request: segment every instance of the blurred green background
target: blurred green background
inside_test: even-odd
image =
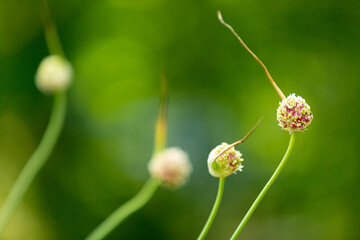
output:
[[[65,52],[75,69],[74,83],[69,93],[68,110],[65,127],[53,154],[32,185],[1,239],[9,240],[20,239],[82,239],[118,206],[136,194],[148,177],[147,166],[153,147],[153,134],[160,92],[160,68],[166,72],[170,86],[170,98],[168,116],[168,145],[181,147],[189,153],[194,169],[191,179],[185,187],[176,191],[160,189],[145,207],[130,217],[110,235],[107,239],[195,239],[203,226],[212,206],[217,190],[217,180],[209,175],[206,164],[207,156],[211,149],[223,141],[230,143],[243,137],[262,115],[264,120],[256,132],[245,143],[238,147],[245,159],[243,172],[227,178],[222,205],[208,236],[209,240],[228,239],[280,161],[288,144],[289,134],[277,127],[276,110],[280,99],[261,68],[229,31],[218,22],[216,12],[220,8],[225,20],[231,24],[249,46],[265,63],[285,95],[295,92],[305,98],[311,107],[314,115],[313,123],[306,132],[298,134],[293,152],[285,168],[244,229],[239,239],[263,240],[314,239],[325,240],[360,239],[359,223],[360,219],[359,104],[359,48],[360,32],[359,1],[311,0],[297,1],[235,0],[183,1],[160,0],[117,0],[97,1],[64,0],[49,2]],[[37,1],[1,0],[0,5],[0,206],[23,166],[41,138],[50,114],[52,98],[41,94],[34,85],[34,75],[40,60],[48,54],[44,38]]]

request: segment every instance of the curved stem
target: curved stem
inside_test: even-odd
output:
[[[0,235],[6,226],[17,207],[21,201],[23,197],[34,178],[46,161],[53,149],[56,143],[62,128],[65,116],[66,108],[66,97],[65,93],[60,93],[55,97],[52,111],[48,126],[41,140],[39,145],[26,164],[21,172],[4,203],[1,209],[0,214]]]
[[[252,214],[255,210],[267,192],[278,176],[286,162],[292,150],[294,143],[295,139],[295,135],[294,131],[291,135],[290,141],[286,152],[282,160],[277,168],[269,180],[256,199],[235,231],[230,240],[235,240],[247,222],[250,218]]]
[[[125,219],[130,215],[139,209],[146,204],[160,185],[159,181],[151,177],[137,195],[127,202],[121,206],[116,210],[91,233],[85,240],[98,240],[102,239],[106,236],[118,225]]]
[[[221,177],[220,179],[219,177],[219,184],[217,196],[213,207],[211,212],[206,223],[199,236],[197,240],[201,240],[204,239],[211,226],[220,205],[223,193],[225,180],[225,177]]]

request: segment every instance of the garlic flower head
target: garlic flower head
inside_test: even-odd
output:
[[[208,168],[211,175],[215,177],[226,177],[233,173],[235,173],[238,171],[242,171],[243,166],[242,163],[244,159],[242,158],[242,154],[233,147],[232,147],[219,156],[217,155],[223,150],[229,146],[228,144],[223,142],[221,145],[219,145],[210,152],[208,159]]]
[[[295,94],[291,94],[285,99],[280,102],[277,111],[277,119],[281,127],[285,130],[290,132],[295,131],[303,131],[310,124],[313,119],[313,115],[310,109],[310,107],[303,98],[299,96],[295,96]]]

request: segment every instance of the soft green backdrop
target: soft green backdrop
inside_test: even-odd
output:
[[[260,67],[229,32],[217,21],[216,10],[222,10],[223,16],[237,31],[253,51],[262,59],[285,94],[297,93],[307,100],[314,114],[314,121],[306,132],[298,134],[293,152],[285,168],[241,234],[239,239],[260,240],[351,240],[360,239],[359,224],[360,220],[359,103],[359,48],[360,32],[359,1],[313,0],[270,1],[262,0],[181,0],[109,0],[105,1],[61,0],[50,2],[51,7],[65,51],[75,70],[74,83],[69,93],[69,109],[63,133],[53,154],[34,182],[3,236],[5,240],[23,240],[82,239],[101,221],[119,205],[134,195],[148,178],[147,166],[153,146],[153,133],[160,91],[160,68],[166,72],[170,85],[168,146],[182,146],[189,154],[195,169],[189,182],[183,189],[175,191],[160,189],[146,207],[130,217],[110,235],[108,239],[195,239],[206,220],[216,195],[217,180],[207,173],[206,158],[211,149],[223,141],[232,142],[243,137],[261,115],[265,119],[254,135],[238,148],[245,158],[244,171],[227,179],[221,208],[207,239],[211,240],[228,239],[284,154],[290,135],[276,126],[276,109],[280,99]],[[2,0],[0,4],[0,206],[9,191],[20,170],[39,142],[49,117],[52,98],[41,94],[35,87],[33,78],[38,64],[48,53],[43,35],[37,0]]]

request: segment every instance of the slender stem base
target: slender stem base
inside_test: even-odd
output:
[[[219,177],[219,184],[217,196],[213,207],[211,212],[206,223],[199,236],[197,240],[201,240],[204,239],[212,224],[212,222],[213,222],[217,212],[220,205],[223,193],[225,180],[225,177],[221,177],[220,179]]]
[[[62,93],[55,96],[53,107],[49,123],[42,139],[40,142],[38,147],[32,155],[24,167],[11,190],[4,203],[0,211],[0,236],[10,220],[13,214],[33,180],[48,158],[54,147],[56,143],[62,128],[65,116],[66,108],[66,95]]]
[[[235,240],[255,210],[267,192],[278,176],[285,164],[292,150],[294,144],[295,138],[295,132],[291,133],[290,141],[286,152],[282,160],[277,168],[271,177],[258,196],[250,208],[241,222],[232,236],[230,240]]]
[[[102,239],[108,235],[111,231],[125,219],[130,215],[145,205],[149,200],[160,185],[160,183],[157,179],[150,178],[138,194],[130,200],[121,206],[116,210],[96,228],[85,240],[98,240]]]

